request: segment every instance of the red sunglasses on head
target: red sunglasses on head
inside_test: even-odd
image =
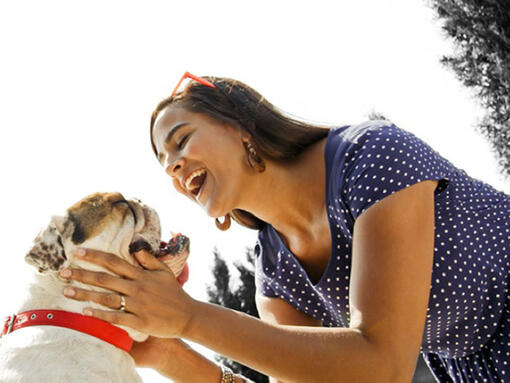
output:
[[[171,96],[172,97],[175,95],[179,88],[182,82],[187,78],[193,79],[203,85],[216,89],[217,87],[213,84],[207,80],[200,77],[194,75],[186,71],[179,81],[172,93]]]

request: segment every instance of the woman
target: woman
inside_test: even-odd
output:
[[[173,95],[159,104],[151,118],[151,142],[155,154],[178,191],[199,204],[221,229],[227,229],[232,217],[238,224],[260,231],[256,248],[256,303],[262,320],[219,306],[194,300],[182,290],[172,273],[152,255],[143,251],[135,255],[145,269],[137,268],[98,251],[87,250],[84,258],[114,271],[119,277],[72,269],[71,278],[118,292],[109,295],[75,288],[74,299],[95,301],[117,310],[121,306],[121,296],[125,295],[125,312],[89,310],[89,315],[153,335],[147,342],[137,344],[131,353],[139,366],[150,366],[178,382],[228,382],[228,373],[194,351],[176,337],[201,344],[269,376],[273,382],[410,382],[420,350],[437,380],[446,382],[485,381],[500,382],[509,374],[510,337],[507,281],[509,268],[510,197],[458,169],[414,135],[386,121],[370,121],[360,125],[331,128],[312,126],[285,116],[250,87],[226,78],[201,78],[185,74],[193,79],[184,90]]]

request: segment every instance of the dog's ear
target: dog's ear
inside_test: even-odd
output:
[[[37,235],[33,242],[33,246],[25,256],[25,261],[30,264],[38,268],[39,272],[52,271],[59,271],[67,260],[62,237],[69,231],[74,231],[72,223],[65,217],[57,216],[53,216],[48,226]]]

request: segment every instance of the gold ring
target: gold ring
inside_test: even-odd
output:
[[[120,295],[121,304],[120,306],[120,310],[125,311],[125,297],[122,295]]]

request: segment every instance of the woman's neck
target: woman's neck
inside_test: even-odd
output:
[[[266,170],[255,177],[245,200],[242,209],[249,211],[257,217],[270,224],[287,238],[307,238],[322,221],[323,213],[325,206],[325,189],[326,185],[324,153],[327,136],[309,147],[294,161],[283,164],[266,160]]]

